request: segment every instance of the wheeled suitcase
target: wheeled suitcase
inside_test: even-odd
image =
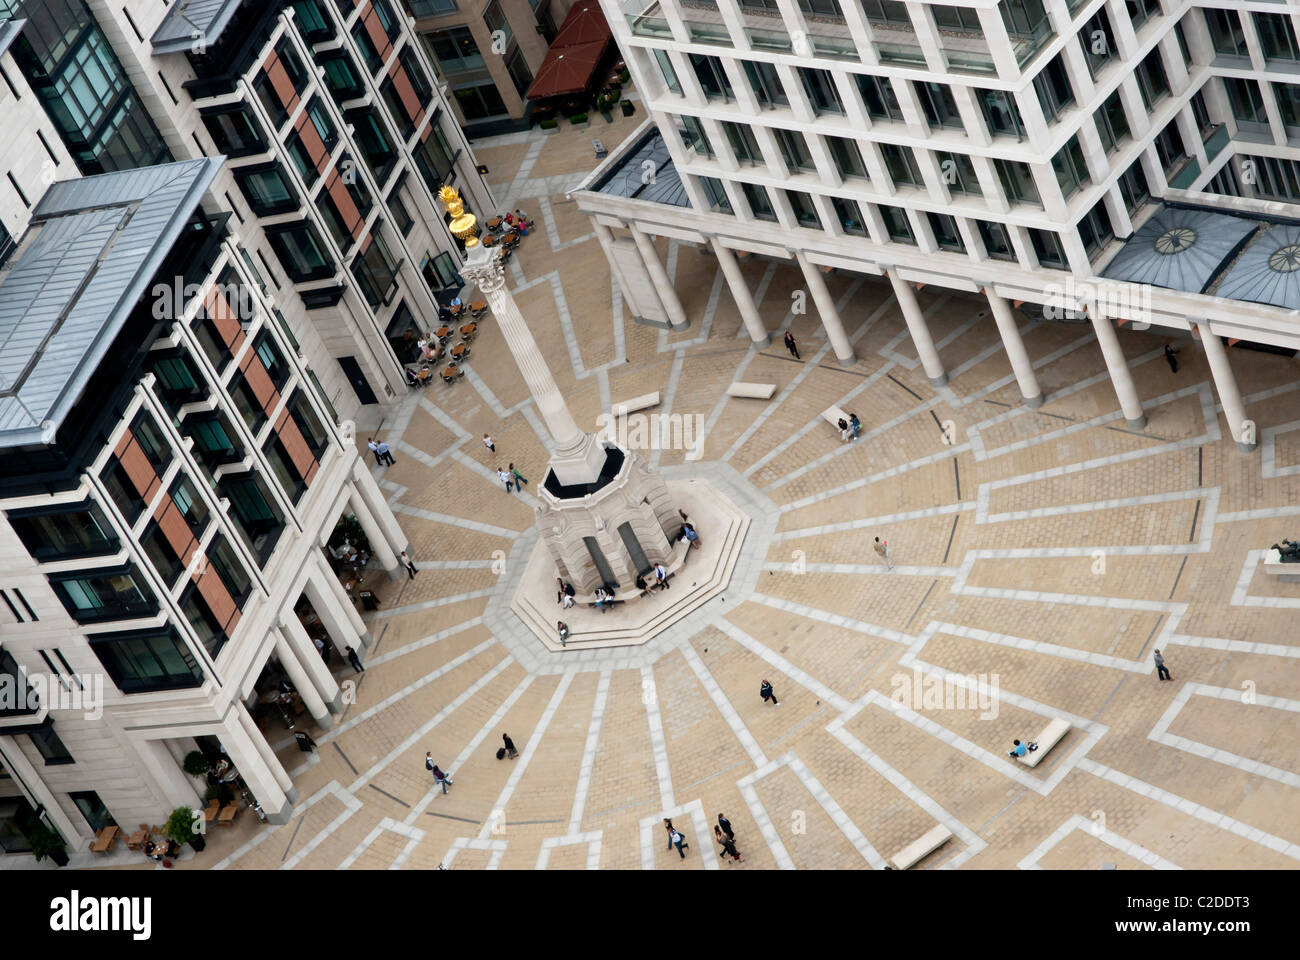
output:
[[[497,750],[496,755],[496,759],[500,760],[504,758],[506,751],[504,747],[502,747]]]

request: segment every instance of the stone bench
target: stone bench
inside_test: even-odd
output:
[[[944,844],[953,835],[949,829],[940,824],[936,826],[889,859],[896,870],[905,870],[913,866],[929,854]]]
[[[660,396],[659,391],[634,398],[628,401],[613,404],[611,413],[616,417],[623,416],[636,411],[660,405]]]
[[[768,400],[773,396],[776,389],[775,384],[770,384],[746,382],[734,382],[727,386],[726,394],[733,397],[750,398]]]
[[[1058,718],[1053,720],[1032,740],[1038,744],[1038,750],[1027,752],[1025,756],[1014,758],[1019,762],[1030,767],[1035,767],[1041,760],[1065,735],[1071,728],[1071,723]]]
[[[849,414],[838,407],[833,406],[822,411],[821,417],[824,419],[838,430],[839,429],[838,420],[842,419],[847,423],[851,422]]]
[[[1265,573],[1278,578],[1284,582],[1300,582],[1300,563],[1288,562],[1282,562],[1280,550],[1270,549],[1265,551],[1262,560],[1262,566]]]

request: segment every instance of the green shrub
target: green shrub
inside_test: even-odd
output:
[[[191,808],[182,806],[175,809],[169,817],[164,827],[164,831],[167,836],[179,844],[190,842],[200,832],[194,829],[196,818],[195,813]]]
[[[201,751],[195,750],[186,755],[183,762],[183,770],[189,775],[197,777],[201,777],[207,774],[211,769],[211,765],[206,756]]]
[[[618,77],[620,83],[627,83],[630,77],[629,71],[625,68],[619,72]]]
[[[575,114],[570,119],[572,124],[577,125],[586,122],[588,119],[588,114],[584,112],[584,113]]]
[[[543,129],[555,129],[558,125],[558,121],[554,118],[548,118],[540,121],[539,126]]]

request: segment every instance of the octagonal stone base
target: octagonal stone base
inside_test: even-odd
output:
[[[556,601],[556,566],[544,543],[538,542],[531,552],[524,572],[511,601],[511,609],[547,649],[556,652],[643,644],[727,588],[751,522],[750,517],[704,478],[669,481],[667,485],[676,506],[687,514],[700,536],[700,546],[688,550],[685,544],[675,545],[669,590],[652,590],[649,595],[617,604],[603,613],[593,606],[579,604],[565,611]],[[571,628],[566,646],[559,643],[557,624],[561,619]]]

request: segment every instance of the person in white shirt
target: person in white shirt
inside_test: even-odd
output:
[[[668,589],[669,585],[667,581],[667,573],[666,568],[660,563],[655,564],[654,571],[658,586],[662,589]]]
[[[512,480],[510,474],[498,467],[497,471],[499,479],[504,483],[506,492],[513,492]]]
[[[482,441],[485,447],[495,453],[495,446],[493,438],[486,433],[483,436]]]

